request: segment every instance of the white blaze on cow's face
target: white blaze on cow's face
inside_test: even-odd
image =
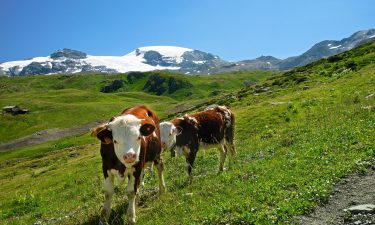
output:
[[[112,121],[108,123],[108,127],[112,132],[113,141],[115,153],[117,157],[125,166],[129,168],[139,161],[140,150],[141,144],[141,138],[140,129],[142,120],[138,118],[131,114],[117,117]]]
[[[175,143],[176,142],[177,128],[170,122],[163,122],[161,123],[160,124],[160,136],[161,140],[162,148],[167,149],[171,148]]]

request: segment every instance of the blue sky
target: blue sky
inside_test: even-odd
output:
[[[298,55],[309,49],[313,44],[326,39],[337,40],[347,37],[356,31],[375,27],[375,1],[369,0],[314,0],[310,1],[292,0],[166,0],[58,0],[0,0],[0,61],[6,61],[29,58],[37,56],[46,56],[59,49],[68,48],[80,50],[92,55],[124,55],[138,47],[154,45],[172,45],[197,49],[215,54],[226,60],[252,59],[262,55],[270,55],[281,58]]]

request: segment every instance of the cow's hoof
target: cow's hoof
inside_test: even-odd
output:
[[[106,225],[107,224],[105,220],[101,219],[100,219],[98,224],[101,225]]]
[[[166,190],[167,189],[160,189],[159,192],[160,197],[161,196],[165,194]]]
[[[104,208],[104,206],[101,210],[100,217],[101,217],[101,221],[100,222],[108,220],[108,219],[110,216],[110,212],[111,212],[109,208],[109,210]]]
[[[130,219],[130,217],[127,222],[127,224],[132,225],[136,223],[135,218]]]
[[[225,171],[227,171],[227,169],[225,168],[221,169],[220,168],[217,172],[217,176],[218,175],[224,172]]]

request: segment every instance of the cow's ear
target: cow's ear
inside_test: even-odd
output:
[[[142,136],[147,136],[151,134],[152,134],[155,129],[155,126],[151,124],[147,123],[145,124],[143,124],[140,129],[140,132]]]
[[[108,128],[106,124],[102,124],[104,125],[101,125],[92,129],[91,136],[93,137],[97,137],[101,142],[105,144],[109,144],[112,143],[113,137],[112,138],[112,133]]]
[[[191,126],[195,127],[196,128],[198,127],[198,123],[196,119],[187,115],[183,116],[183,118],[186,122],[188,124]]]
[[[172,134],[173,133],[175,133],[177,136],[181,134],[183,130],[183,128],[179,126],[178,126],[174,127]]]

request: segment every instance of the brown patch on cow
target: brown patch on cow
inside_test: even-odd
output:
[[[151,112],[146,106],[140,105],[142,106],[139,106],[128,108],[122,111],[121,115],[130,114],[134,115],[135,116],[140,119],[143,119],[142,124],[142,125],[148,123],[154,125],[154,126],[159,124],[160,122],[159,118],[157,117],[155,113]]]

